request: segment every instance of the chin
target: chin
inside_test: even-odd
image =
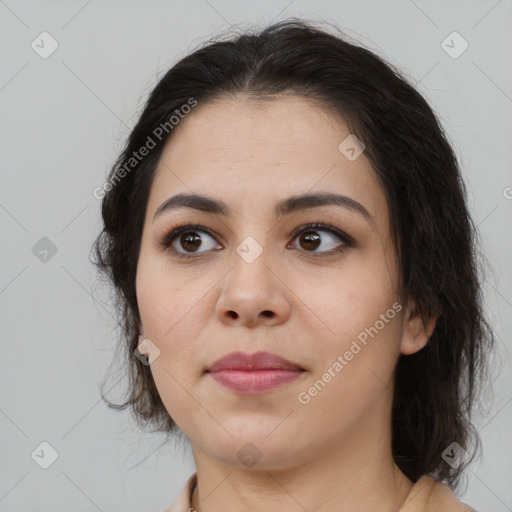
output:
[[[253,428],[251,434],[247,429],[237,434],[227,429],[234,437],[224,436],[222,440],[217,440],[208,448],[211,454],[229,466],[254,470],[275,471],[287,470],[301,463],[304,456],[303,452],[299,449],[292,435],[282,432],[280,436],[275,433],[268,434],[275,428],[275,423],[271,429],[264,429],[260,432]],[[212,441],[208,435],[208,442]]]

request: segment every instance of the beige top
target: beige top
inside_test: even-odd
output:
[[[433,478],[424,474],[416,483],[411,490],[399,512],[476,512],[474,509],[458,500],[450,488],[446,485],[433,479]],[[175,501],[174,505],[163,512],[193,512],[196,510],[191,507],[191,497],[197,482],[197,473],[193,473],[189,478]]]

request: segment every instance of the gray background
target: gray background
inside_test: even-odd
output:
[[[471,209],[481,232],[491,269],[485,287],[487,308],[498,336],[499,351],[491,379],[496,384],[478,421],[485,456],[469,470],[467,485],[459,495],[482,512],[512,510],[512,384],[510,357],[512,326],[512,244],[511,239],[512,185],[512,75],[510,67],[512,44],[512,5],[510,0],[431,2],[424,0],[404,0],[389,2],[314,0],[239,2],[226,0],[152,1],[0,1],[0,55],[1,163],[0,220],[2,247],[0,298],[3,356],[1,360],[0,401],[1,460],[0,477],[0,511],[159,511],[170,505],[194,468],[189,450],[176,450],[171,444],[158,449],[164,436],[141,433],[126,413],[110,412],[100,399],[99,388],[114,354],[116,333],[107,291],[98,285],[92,265],[88,261],[90,246],[100,227],[99,202],[93,195],[94,188],[101,185],[152,86],[171,64],[204,39],[236,24],[264,24],[291,16],[329,20],[406,72],[434,107],[456,149],[468,184]],[[469,48],[455,60],[441,48],[441,42],[455,30],[469,43]],[[30,47],[43,30],[49,32],[60,47],[45,60]],[[58,459],[45,471],[30,456],[44,440],[58,452]],[[38,242],[45,236],[57,247],[56,255],[42,253],[49,241]],[[107,395],[114,400],[120,397],[124,380]]]

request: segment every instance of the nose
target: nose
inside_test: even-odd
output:
[[[291,308],[291,296],[290,287],[276,269],[270,268],[272,264],[266,256],[265,250],[258,258],[250,263],[235,253],[233,258],[234,262],[232,270],[226,276],[216,306],[216,315],[222,323],[232,326],[244,326],[252,328],[262,325],[267,327],[282,324],[288,320]]]

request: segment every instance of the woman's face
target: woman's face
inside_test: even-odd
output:
[[[393,383],[392,377],[398,354],[416,351],[407,332],[407,308],[401,304],[397,289],[398,276],[385,197],[367,157],[360,150],[342,121],[306,99],[288,96],[259,102],[242,97],[198,105],[179,125],[163,151],[150,193],[135,284],[144,335],[161,352],[149,366],[168,413],[191,440],[194,452],[242,469],[258,459],[258,469],[285,469],[342,448],[346,457],[388,435]],[[294,378],[266,390],[228,388],[207,371],[218,358],[235,351],[273,353],[300,366],[303,371],[280,373]],[[202,211],[186,205],[156,211],[176,194],[195,194],[225,205],[228,213]],[[336,203],[324,204],[287,200],[310,194],[340,195]],[[171,239],[166,248],[160,243],[175,226],[200,224]],[[308,223],[322,223],[332,227],[307,228]]]

